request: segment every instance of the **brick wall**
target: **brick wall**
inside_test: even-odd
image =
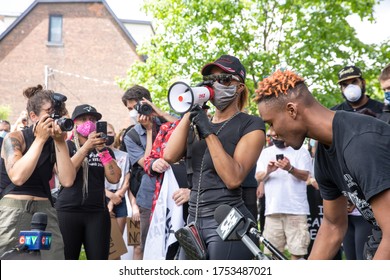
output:
[[[49,78],[48,88],[68,96],[67,107],[70,114],[77,105],[87,103],[96,107],[98,111],[102,113],[105,120],[114,124],[116,130],[127,126],[129,122],[127,109],[122,105],[121,98],[123,91],[114,83],[116,77],[124,77],[131,64],[140,59],[135,51],[135,47],[102,3],[39,3],[34,8],[0,43],[0,105],[11,107],[10,121],[14,122],[21,111],[25,109],[27,103],[22,94],[25,88],[39,84],[44,84],[44,66],[47,65],[51,68],[65,73],[54,72]],[[63,16],[63,47],[47,46],[49,20],[49,14],[59,14]],[[87,77],[96,79],[99,81],[89,80],[81,77]]]

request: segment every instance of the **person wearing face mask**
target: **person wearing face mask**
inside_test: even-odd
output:
[[[371,99],[366,93],[366,83],[362,76],[361,70],[355,66],[346,66],[338,72],[338,83],[346,101],[331,108],[333,110],[339,110],[348,111],[366,114],[375,117],[379,117],[382,113],[384,104],[376,100]],[[343,249],[348,260],[363,259],[363,247],[366,241],[366,237],[371,234],[372,225],[365,220],[353,204],[349,202],[348,207],[348,230],[343,242]]]
[[[10,123],[6,120],[0,120],[0,156],[1,154],[1,149],[4,138],[10,131],[11,127]]]
[[[384,105],[383,110],[381,114],[378,118],[384,121],[389,124],[390,124],[390,64],[388,64],[382,71],[379,77],[379,81],[382,89],[384,92]]]
[[[285,146],[285,142],[277,138],[274,132],[270,129],[270,134],[273,145],[263,150],[257,162],[256,172],[255,176],[259,184],[259,188],[263,188],[263,190],[257,190],[265,194],[265,222],[263,236],[269,241],[280,251],[283,252],[286,245],[292,259],[299,259],[304,257],[308,252],[308,247],[310,242],[310,238],[307,221],[307,215],[309,215],[309,204],[307,198],[307,192],[306,181],[312,172],[312,160],[310,154],[307,149],[303,146],[298,150]],[[264,253],[270,253],[266,248]]]
[[[87,259],[100,260],[107,260],[109,255],[110,235],[111,226],[109,213],[105,199],[105,179],[112,184],[117,184],[121,177],[121,171],[116,162],[114,153],[111,148],[105,146],[106,138],[96,131],[96,122],[101,119],[102,115],[96,111],[94,107],[87,104],[76,106],[72,114],[72,119],[74,123],[73,135],[72,139],[67,141],[69,153],[73,164],[77,171],[76,179],[73,185],[69,188],[61,188],[55,205],[58,213],[60,228],[63,236],[65,247],[65,259],[78,260],[83,245],[86,253]]]
[[[150,223],[150,219],[154,193],[156,182],[156,177],[149,177],[144,170],[144,164],[145,160],[149,155],[151,151],[153,143],[162,123],[167,122],[174,122],[178,119],[163,111],[152,103],[151,95],[148,89],[138,85],[134,85],[126,91],[122,97],[122,101],[129,111],[131,119],[136,122],[133,128],[129,129],[125,135],[123,141],[125,145],[127,153],[129,154],[132,172],[130,180],[130,189],[136,197],[136,201],[139,208],[140,214],[141,256],[143,252]],[[140,109],[137,105],[145,105],[152,109],[150,114],[142,114],[146,113]]]
[[[223,55],[215,61],[207,64],[201,70],[204,82],[208,80],[214,90],[214,98],[210,101],[216,108],[215,112],[210,121],[205,111],[199,106],[195,106],[183,116],[180,122],[172,134],[164,150],[164,160],[171,164],[186,156],[186,164],[192,167],[191,188],[187,223],[195,222],[208,251],[208,259],[252,259],[253,255],[242,241],[223,241],[216,232],[219,225],[214,218],[214,213],[217,207],[222,204],[227,204],[238,209],[243,215],[255,221],[255,219],[245,205],[242,196],[241,184],[254,166],[265,142],[265,126],[261,118],[243,113],[248,97],[248,91],[245,84],[246,70],[238,58],[228,55]],[[180,259],[187,259],[185,252],[181,250]]]
[[[338,83],[345,101],[332,107],[331,110],[342,110],[347,111],[358,112],[364,110],[368,110],[373,113],[377,115],[382,113],[383,106],[384,104],[376,100],[371,99],[366,93],[366,82],[362,76],[362,72],[358,67],[354,66],[346,66],[338,72]]]

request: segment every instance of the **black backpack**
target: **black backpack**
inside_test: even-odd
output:
[[[142,178],[145,173],[144,169],[138,163],[134,163],[131,167],[130,184],[130,189],[133,195],[136,196],[141,184]],[[143,148],[140,138],[139,134],[137,132],[134,128],[131,128],[125,135],[130,137],[137,145]],[[121,150],[127,151],[123,141],[124,148],[121,147]]]

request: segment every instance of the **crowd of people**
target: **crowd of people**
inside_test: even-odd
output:
[[[390,64],[379,74],[379,81],[384,93],[384,103],[370,98],[362,72],[357,66],[346,66],[336,74],[344,102],[327,109],[314,98],[302,77],[290,70],[278,70],[258,83],[254,99],[258,106],[258,117],[245,112],[249,97],[245,68],[239,59],[230,55],[224,55],[200,69],[204,81],[199,86],[206,85],[214,90],[210,103],[214,106],[212,114],[206,104],[195,104],[179,117],[164,111],[154,104],[149,90],[136,84],[123,93],[122,102],[130,113],[130,126],[116,131],[112,124],[106,122],[107,129],[104,133],[96,129],[105,118],[92,104],[79,104],[69,115],[65,102],[58,104],[54,91],[45,89],[40,85],[27,88],[22,94],[28,99],[26,108],[12,126],[8,120],[0,120],[1,163],[0,168],[0,257],[14,249],[18,242],[19,231],[29,229],[35,212],[43,212],[48,216],[47,230],[52,233],[51,249],[41,251],[41,259],[78,260],[83,249],[88,260],[109,260],[111,224],[117,223],[121,234],[126,235],[126,222],[129,218],[140,226],[140,244],[134,246],[133,259],[153,258],[150,240],[157,230],[156,220],[163,225],[161,244],[164,259],[191,260],[192,255],[171,238],[177,225],[196,224],[208,259],[250,260],[254,258],[253,251],[237,237],[224,240],[220,234],[220,223],[214,215],[221,204],[231,206],[246,219],[256,221],[262,234],[278,251],[287,253],[291,259],[340,259],[342,251],[346,260],[390,259],[390,181],[389,165],[390,159]],[[315,219],[313,208],[321,209],[321,220],[313,239],[308,221]],[[52,113],[70,117],[74,127],[66,130]],[[164,221],[153,218],[162,207],[167,209]],[[160,196],[171,186],[176,186],[167,198]],[[262,246],[257,237],[251,235],[250,240],[257,246]],[[264,246],[264,253],[272,257],[273,252]],[[58,192],[52,196],[53,183]]]

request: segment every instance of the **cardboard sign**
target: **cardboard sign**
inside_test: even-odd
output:
[[[138,222],[134,222],[130,219],[132,218],[127,217],[127,229],[128,237],[127,235],[128,244],[126,244],[130,246],[139,245],[140,243],[140,223]]]
[[[112,260],[119,259],[121,255],[127,253],[127,248],[122,235],[118,224],[115,218],[111,218],[111,232],[110,243],[109,260]]]

